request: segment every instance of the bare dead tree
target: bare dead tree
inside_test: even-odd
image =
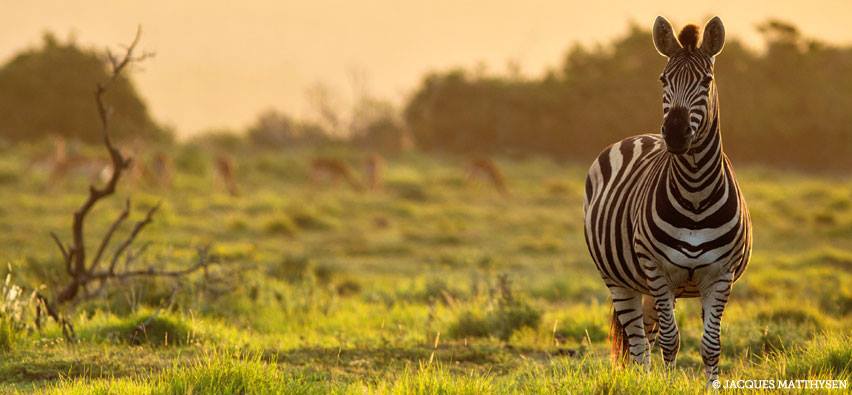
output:
[[[121,280],[136,277],[152,277],[156,276],[179,277],[207,267],[211,262],[207,247],[199,248],[197,261],[187,267],[179,270],[163,270],[152,267],[143,269],[131,270],[131,265],[146,249],[148,244],[135,248],[134,243],[146,226],[150,224],[160,205],[151,206],[142,219],[133,224],[126,236],[116,245],[111,254],[107,253],[114,237],[130,215],[131,201],[127,199],[123,209],[108,228],[90,259],[85,242],[86,235],[85,228],[87,216],[97,204],[115,193],[116,188],[124,173],[131,166],[131,158],[127,157],[114,145],[110,135],[110,119],[111,109],[104,103],[104,96],[131,64],[140,62],[154,55],[150,53],[135,54],[141,36],[141,26],[130,45],[126,47],[123,56],[117,57],[108,50],[107,57],[110,68],[110,77],[96,86],[95,98],[103,136],[103,143],[110,156],[112,172],[106,184],[100,187],[91,184],[88,197],[74,214],[71,228],[72,239],[69,244],[63,243],[58,235],[50,233],[62,256],[70,280],[51,300],[38,292],[37,296],[46,314],[62,326],[63,335],[69,340],[74,340],[75,336],[72,324],[61,312],[61,307],[91,296],[99,295],[110,280]],[[90,292],[88,286],[98,284],[98,291]]]

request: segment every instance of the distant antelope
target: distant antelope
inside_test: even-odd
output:
[[[311,163],[311,178],[313,183],[318,184],[325,180],[329,182],[336,183],[342,180],[355,190],[363,190],[364,188],[361,182],[358,181],[348,164],[339,159],[333,158],[314,158]]]
[[[149,167],[153,180],[158,186],[166,188],[170,187],[172,183],[172,174],[173,164],[170,156],[168,156],[164,151],[158,151],[151,161],[151,166]]]
[[[232,157],[226,154],[218,154],[215,159],[215,167],[219,175],[223,181],[229,193],[233,196],[237,196],[239,192],[236,181],[235,165]]]
[[[506,195],[508,194],[508,189],[506,185],[505,179],[502,173],[499,169],[494,161],[488,158],[476,158],[471,160],[467,164],[467,179],[469,183],[477,180],[487,182],[493,185],[501,194]]]
[[[109,169],[110,164],[107,160],[99,158],[92,158],[86,157],[76,152],[69,153],[69,149],[64,138],[60,136],[53,139],[53,151],[46,157],[33,159],[30,163],[28,168],[45,171],[49,174],[48,182],[49,186],[53,186],[70,176],[82,176],[93,182],[97,181],[100,175],[105,169]]]
[[[373,191],[379,191],[382,187],[382,179],[385,165],[384,160],[381,155],[373,154],[368,157],[365,161],[365,181],[368,188]]]
[[[111,162],[100,158],[89,158],[77,155],[66,158],[65,160],[55,163],[51,172],[49,179],[50,184],[54,185],[69,176],[82,176],[93,182],[102,179],[105,172],[111,172]]]

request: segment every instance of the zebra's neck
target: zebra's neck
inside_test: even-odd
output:
[[[716,192],[727,185],[726,169],[724,165],[721,136],[719,124],[718,98],[714,89],[712,89],[710,103],[707,110],[707,114],[697,133],[698,139],[686,154],[680,155],[669,155],[669,171],[667,177],[667,181],[670,191],[675,193],[681,202],[689,202],[693,206],[691,210],[698,211],[713,204],[712,197],[719,196]]]

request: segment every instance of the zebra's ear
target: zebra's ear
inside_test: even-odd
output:
[[[663,56],[670,57],[674,55],[681,47],[676,38],[671,24],[667,19],[661,16],[658,16],[655,21],[652,32],[654,44],[658,52]]]
[[[725,30],[722,21],[717,15],[707,23],[704,28],[704,32],[701,46],[701,50],[711,57],[718,55],[722,51],[725,40]]]

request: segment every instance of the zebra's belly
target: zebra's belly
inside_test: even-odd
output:
[[[654,248],[646,254],[651,257],[652,263],[661,270],[666,277],[669,285],[677,297],[692,297],[699,296],[699,289],[716,280],[739,265],[743,255],[738,252],[742,249],[742,244],[737,243],[738,236],[744,229],[739,223],[735,223],[733,228],[721,228],[702,230],[685,230],[668,234],[671,238],[665,243],[655,239],[649,240],[643,235],[637,235],[637,240],[644,240],[644,246],[653,243]]]

